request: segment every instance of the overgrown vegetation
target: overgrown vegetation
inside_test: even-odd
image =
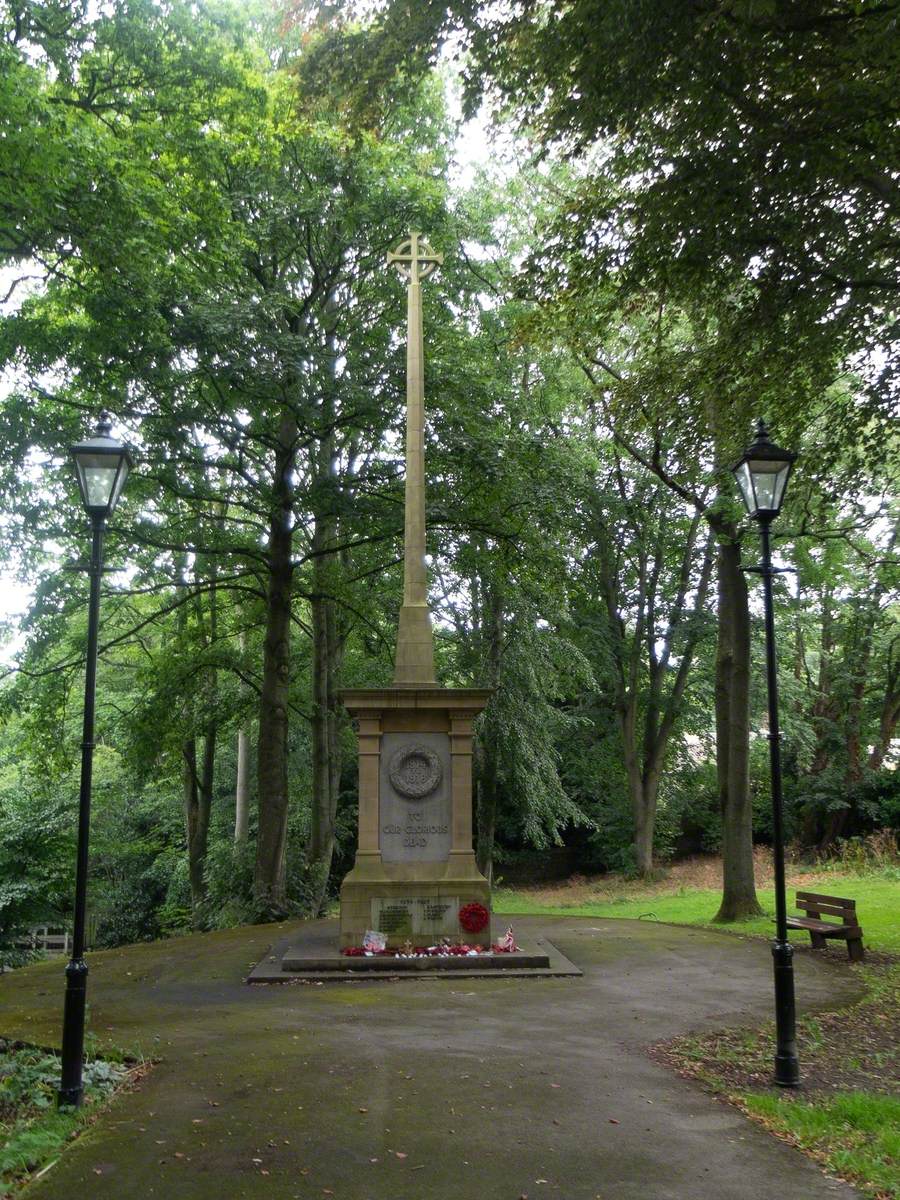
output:
[[[0,1196],[12,1196],[21,1182],[57,1157],[68,1143],[87,1124],[93,1120],[98,1110],[128,1078],[134,1068],[106,1059],[89,1059],[84,1066],[84,1105],[79,1109],[56,1109],[56,1093],[60,1080],[60,1064],[58,1056],[37,1048],[0,1041]]]

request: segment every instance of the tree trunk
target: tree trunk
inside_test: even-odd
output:
[[[649,876],[653,869],[653,851],[656,805],[656,796],[647,794],[637,742],[638,703],[636,690],[630,690],[620,696],[618,707],[619,721],[623,746],[623,753],[634,827],[633,843],[636,872],[643,877]]]
[[[205,670],[205,687],[202,694],[206,717],[202,766],[198,773],[196,736],[192,733],[182,744],[184,762],[183,783],[185,822],[192,907],[192,922],[196,928],[200,923],[199,910],[207,895],[205,869],[213,794],[217,727],[216,715],[217,701],[217,677],[215,667]],[[217,633],[217,613],[216,574],[213,568],[209,593],[209,610],[205,615],[199,591],[194,600],[198,623],[206,646],[214,644]],[[180,617],[180,632],[184,634],[186,615],[183,605]],[[210,623],[204,628],[206,615]],[[195,573],[195,580],[199,584],[199,575]],[[189,720],[193,727],[194,713]]]
[[[315,916],[324,909],[335,842],[335,828],[341,767],[340,754],[337,678],[341,653],[341,640],[338,634],[336,603],[322,590],[328,587],[325,560],[324,555],[314,563],[314,596],[311,602],[313,643],[312,648],[312,716],[311,723],[313,807],[308,859],[310,884],[310,905]]]
[[[826,582],[821,598],[821,617],[819,643],[819,663],[813,701],[810,712],[811,724],[817,736],[809,771],[810,776],[820,774],[828,768],[830,761],[831,730],[837,715],[831,684],[835,632],[834,627],[833,592],[830,582]],[[823,836],[825,822],[818,802],[806,802],[801,815],[799,835],[802,846],[809,850],[818,846]]]
[[[845,704],[844,739],[846,754],[844,775],[845,803],[843,807],[833,809],[828,813],[819,847],[820,854],[829,852],[838,840],[845,835],[853,807],[852,794],[859,784],[863,773],[863,759],[861,739],[862,716],[866,685],[870,670],[873,634],[880,593],[873,587],[868,604],[862,605],[856,615],[855,626],[856,637],[849,639],[846,665],[850,672],[852,682],[848,699]]]
[[[750,625],[747,586],[741,567],[740,545],[733,530],[729,530],[730,537],[720,542],[718,550],[718,637],[715,686],[718,790],[722,821],[723,894],[715,921],[728,922],[762,914],[756,895],[753,866],[752,813],[749,786],[749,723]]]
[[[212,779],[215,751],[215,736],[214,727],[212,733],[207,736],[204,751],[202,775],[198,775],[197,762],[196,739],[192,737],[183,741],[183,788],[190,889],[194,922],[196,926],[199,907],[207,897],[204,873],[207,849],[211,807]]]
[[[644,878],[652,875],[656,806],[656,788],[648,788],[643,779],[639,778],[631,785],[632,808],[635,828],[634,841],[636,870]]]
[[[258,831],[254,883],[254,895],[260,915],[279,916],[286,912],[285,859],[288,806],[288,718],[290,671],[290,634],[292,587],[293,486],[291,478],[295,460],[296,422],[285,412],[280,420],[272,510],[267,551],[268,576],[263,666],[260,699],[257,757],[258,779]]]
[[[869,755],[868,764],[869,769],[875,771],[881,769],[885,758],[889,753],[897,726],[900,721],[900,655],[895,655],[895,649],[900,646],[900,635],[896,635],[888,644],[886,654],[884,691],[880,710],[878,735]],[[891,549],[895,544],[895,539],[891,539]]]
[[[335,830],[341,769],[337,685],[344,640],[340,628],[338,603],[335,597],[339,559],[334,549],[338,539],[338,454],[335,442],[337,343],[332,328],[327,335],[328,371],[324,373],[320,411],[322,434],[316,453],[316,484],[312,493],[320,498],[314,520],[312,544],[313,560],[313,582],[311,604],[312,642],[312,813],[310,841],[307,858],[311,911],[317,916],[324,910],[335,844]],[[332,292],[326,302],[326,314],[335,314],[338,302]]]
[[[237,771],[235,795],[235,817],[234,836],[236,844],[247,842],[249,823],[249,774],[250,742],[249,731],[245,728],[240,728],[237,735]]]
[[[880,769],[890,749],[897,726],[900,721],[900,693],[896,690],[899,677],[889,676],[881,709],[878,737],[871,750],[868,762],[869,769],[875,771]]]
[[[498,803],[497,776],[497,751],[490,728],[485,727],[476,747],[478,784],[476,818],[476,861],[478,868],[490,884],[492,879]],[[485,664],[488,686],[496,691],[500,682],[504,625],[504,614],[501,590],[494,581],[486,582],[482,580],[480,591],[483,602],[480,618],[480,630],[482,646],[482,660]]]

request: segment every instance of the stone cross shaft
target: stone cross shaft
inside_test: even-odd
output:
[[[404,570],[404,593],[399,622],[394,684],[398,686],[435,685],[433,638],[427,599],[424,463],[424,356],[422,318],[421,281],[429,277],[443,261],[443,256],[432,252],[420,234],[413,233],[387,256],[388,265],[396,267],[407,283],[408,318],[407,341],[407,405]]]

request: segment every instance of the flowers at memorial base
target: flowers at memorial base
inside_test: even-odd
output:
[[[467,933],[479,933],[487,927],[490,917],[488,909],[480,903],[473,902],[462,906],[459,911],[458,917],[460,925]]]
[[[489,948],[465,943],[443,943],[430,946],[416,946],[409,949],[392,949],[370,950],[362,946],[354,946],[343,948],[340,954],[351,957],[371,956],[392,957],[400,959],[407,958],[487,955],[493,953],[506,953],[519,948],[514,944],[508,948],[502,944],[506,939],[500,939],[502,941]]]
[[[512,926],[508,926],[505,934],[491,948],[498,953],[518,952],[519,948],[515,941]]]

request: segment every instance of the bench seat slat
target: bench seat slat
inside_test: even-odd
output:
[[[861,927],[848,925],[838,925],[809,918],[794,918],[788,917],[787,924],[790,928],[810,930],[820,934],[825,937],[833,937],[862,936]]]
[[[864,961],[863,932],[857,921],[855,900],[799,890],[796,894],[796,907],[810,915],[788,917],[786,923],[788,928],[809,931],[813,949],[824,949],[826,939],[840,938],[846,941],[849,957],[852,962]],[[822,916],[833,917],[837,920],[822,920]]]

